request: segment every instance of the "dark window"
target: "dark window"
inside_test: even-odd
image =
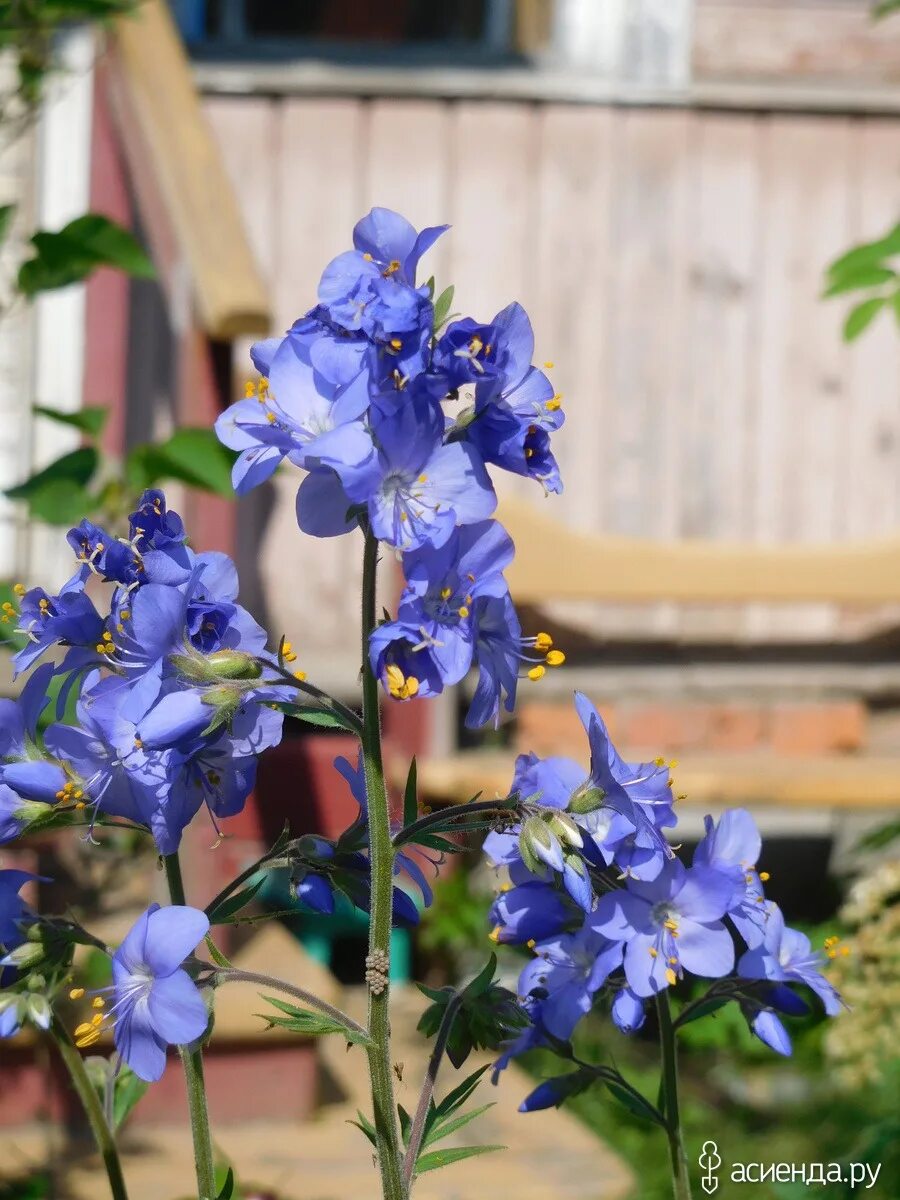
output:
[[[188,46],[205,55],[219,52],[244,57],[297,55],[376,58],[406,50],[413,58],[423,55],[447,59],[456,55],[506,54],[510,49],[514,0],[387,0],[293,0],[169,0]]]

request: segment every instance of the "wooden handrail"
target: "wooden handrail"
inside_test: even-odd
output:
[[[585,533],[573,530],[532,504],[506,499],[496,513],[516,542],[516,557],[506,573],[516,602],[537,605],[554,599],[626,602],[738,603],[757,602],[798,603],[811,601],[851,605],[873,605],[900,601],[900,538],[867,542],[850,542],[820,545],[780,545],[772,547],[700,540],[662,541]]]
[[[159,240],[165,244],[161,256],[174,252],[188,277],[199,321],[209,338],[226,341],[240,335],[265,334],[272,324],[267,292],[251,251],[236,198],[218,148],[205,119],[182,42],[164,0],[145,0],[134,13],[117,21],[112,66],[115,113],[140,200],[142,187],[155,193],[148,207],[163,207],[166,228]],[[171,263],[163,263],[161,273],[179,275]],[[152,234],[155,216],[143,213]]]

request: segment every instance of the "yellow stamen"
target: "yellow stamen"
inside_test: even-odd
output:
[[[546,369],[551,369],[555,366],[553,360],[545,360],[543,364]]]
[[[529,670],[527,674],[530,680],[535,682],[540,680],[546,672],[546,668],[542,665],[537,665]]]
[[[89,1022],[84,1022],[77,1026],[74,1032],[75,1037],[78,1038],[86,1034],[93,1032],[94,1028],[93,1024]]]
[[[665,974],[666,981],[671,986],[675,986],[677,982],[677,977],[674,971],[671,967],[667,967]]]
[[[458,612],[459,617],[464,619],[469,616],[469,608],[464,605],[459,607]]]
[[[677,923],[672,919],[670,918],[663,922],[665,928],[671,931],[677,930]]]
[[[545,403],[545,407],[547,410],[552,412],[560,409],[562,401],[562,394],[557,394]]]
[[[399,351],[402,347],[402,340],[398,338],[394,338],[390,340],[390,347],[396,351]]]
[[[499,942],[499,937],[501,930],[501,926],[497,926],[489,933],[489,940],[495,943]]]
[[[307,676],[306,672],[299,670],[294,672],[294,677],[302,682],[306,680]]]
[[[370,252],[364,252],[363,257],[364,261],[370,262],[374,259]]]
[[[765,871],[759,873],[759,879],[763,882],[767,882],[771,877],[769,872]]]
[[[555,667],[561,665],[565,662],[565,653],[559,650],[552,650],[547,653],[545,661],[552,667]]]
[[[541,652],[549,651],[553,645],[553,638],[547,633],[543,632],[539,632],[536,636],[534,640],[535,649]]]
[[[26,589],[24,585],[20,583],[16,583],[13,587],[13,593],[19,596],[24,596],[26,593]]]
[[[252,381],[248,380],[245,385],[245,398],[249,399],[254,397],[256,393],[256,386]]]
[[[451,597],[452,593],[452,589],[448,587],[444,587],[441,591],[440,595],[442,600],[446,601]]]
[[[653,958],[658,957],[658,951],[653,947],[649,947],[649,955]]]
[[[106,1002],[104,998],[100,996],[95,996],[92,1001],[92,1007],[95,1009],[104,1009]]]
[[[85,994],[85,989],[82,987],[78,987],[72,989],[69,993],[69,998],[74,1001],[81,999]]]
[[[97,1043],[100,1038],[100,1030],[91,1026],[89,1026],[89,1032],[76,1038],[75,1044],[78,1049],[82,1049],[87,1048]]]

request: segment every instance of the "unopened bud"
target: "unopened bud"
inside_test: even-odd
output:
[[[582,847],[583,841],[580,830],[572,818],[564,812],[556,811],[546,820],[550,829],[562,843],[578,848]]]
[[[602,788],[596,787],[578,789],[569,800],[568,811],[579,815],[594,812],[603,805],[606,793]]]
[[[259,662],[252,656],[243,651],[235,650],[223,650],[215,652],[207,657],[207,661],[217,677],[222,679],[245,680],[258,679],[262,673],[262,668]]]
[[[45,956],[44,946],[39,942],[27,941],[11,951],[0,961],[0,965],[13,967],[20,971],[25,971],[41,962]]]
[[[49,1028],[52,1016],[51,1009],[46,996],[36,993],[29,996],[25,1003],[25,1011],[28,1019],[38,1027],[45,1030]]]

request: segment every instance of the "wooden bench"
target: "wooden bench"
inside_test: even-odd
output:
[[[699,541],[664,542],[585,533],[566,528],[540,506],[507,499],[496,513],[516,542],[516,558],[506,573],[516,603],[535,608],[560,600],[638,604],[673,602],[680,604],[821,603],[872,608],[900,601],[900,538],[845,544],[767,547]],[[889,752],[795,755],[680,751],[676,782],[678,792],[705,808],[746,805],[811,810],[883,811],[900,808],[900,744],[895,757]],[[509,791],[515,752],[474,750],[419,762],[419,780],[430,803],[462,802],[481,790],[487,797]],[[555,672],[555,697],[566,680],[567,667]],[[589,667],[571,672],[584,687]],[[568,744],[558,752],[571,753]]]

